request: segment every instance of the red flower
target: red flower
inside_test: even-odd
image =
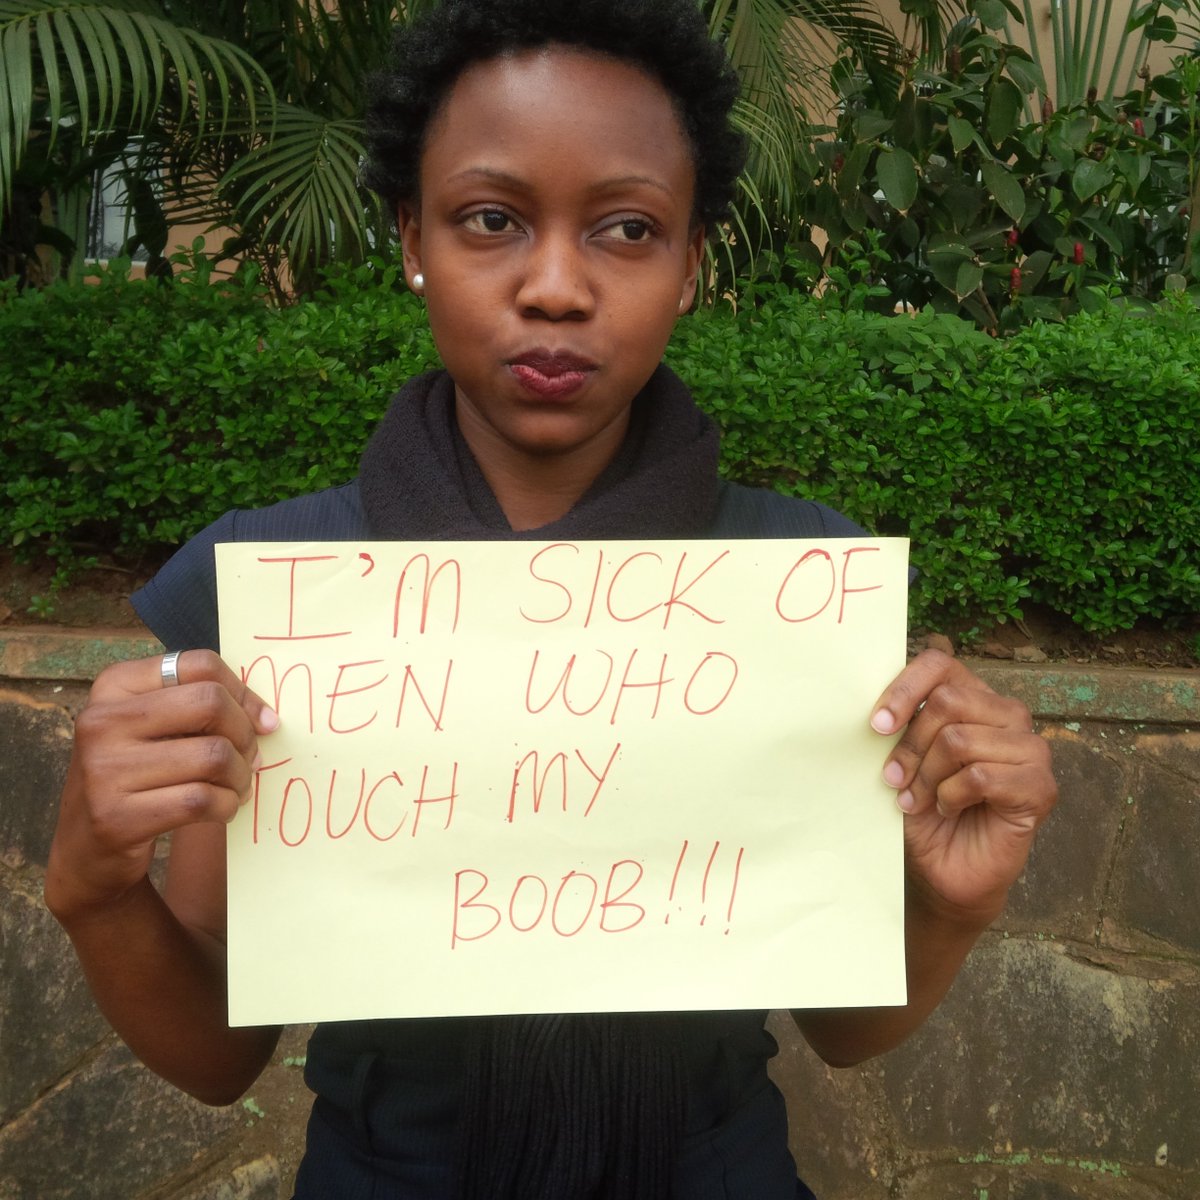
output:
[[[1016,246],[1019,240],[1019,231],[1016,227],[1010,229],[1006,235],[1006,245],[1011,248]]]
[[[835,156],[832,163],[832,169],[835,174],[840,173],[845,164],[845,156],[842,152],[838,152]]]
[[[1015,296],[1020,290],[1022,278],[1020,267],[1013,267],[1010,274],[1010,295]]]
[[[1141,137],[1145,137],[1145,129],[1143,121],[1140,117],[1133,120],[1133,130],[1136,136]]]
[[[1073,249],[1073,260],[1076,265],[1082,265],[1085,259],[1084,246],[1082,242],[1075,242]]]

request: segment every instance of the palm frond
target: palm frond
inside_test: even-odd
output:
[[[753,265],[757,260],[762,249],[761,240],[771,224],[764,199],[754,179],[747,173],[743,173],[738,179],[737,194],[730,222],[719,230],[717,242],[726,264],[726,276],[731,283],[743,273],[753,279]],[[716,261],[717,251],[711,240],[708,247],[710,277],[715,280],[722,276]],[[745,256],[745,266],[739,271],[737,256],[738,247]],[[723,298],[713,293],[709,298],[713,301]]]
[[[365,151],[358,121],[334,120],[292,105],[279,107],[271,136],[244,155],[220,180],[218,190],[238,229],[253,228],[259,240],[276,243],[294,266],[364,253],[375,222],[368,198],[358,184],[358,168]]]
[[[742,186],[743,190],[748,182],[756,197],[770,196],[779,213],[789,213],[800,183],[811,135],[797,139],[790,121],[781,121],[770,111],[741,100],[734,106],[733,122],[746,136],[750,145],[747,168]]]
[[[807,53],[812,46],[802,25],[796,19],[796,4],[791,0],[715,0],[709,12],[710,33],[724,44],[727,55],[742,80],[744,96],[749,103],[773,114],[777,120],[791,121],[799,130],[803,125],[803,99],[807,85],[811,83],[813,56]]]
[[[99,5],[90,0],[0,0],[0,183],[0,211],[8,204],[14,177],[31,134],[35,102],[40,99],[48,103],[48,137],[52,142],[67,118],[77,122],[74,132],[83,141],[119,122],[133,135],[146,125],[164,102],[169,75],[173,73],[180,103],[191,106],[201,129],[209,125],[209,109],[215,107],[222,120],[229,112],[236,92],[252,107],[255,90],[268,83],[254,59],[236,46],[179,26],[135,0]]]
[[[312,38],[316,49],[312,56],[313,71],[312,84],[326,99],[323,107],[332,114],[348,115],[361,113],[365,100],[364,81],[381,65],[391,43],[393,29],[401,19],[391,3],[369,2],[356,4],[342,3],[335,7],[320,5],[313,11]]]

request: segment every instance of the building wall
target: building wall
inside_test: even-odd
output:
[[[784,1014],[771,1018],[781,1049],[774,1073],[789,1101],[794,1156],[821,1200],[1195,1200],[1200,1187],[1200,910],[1196,885],[1200,839],[1200,672],[1150,672],[975,664],[994,687],[1026,700],[1052,743],[1062,797],[1000,922],[982,940],[940,1010],[902,1048],[857,1069],[830,1071],[807,1050]],[[0,1200],[280,1200],[289,1196],[309,1101],[301,1079],[306,1029],[288,1030],[272,1065],[241,1104],[212,1110],[182,1096],[135,1063],[96,1011],[68,943],[41,903],[41,884],[70,743],[72,716],[86,696],[87,681],[108,661],[154,651],[154,643],[85,633],[67,637],[9,630],[0,641]]]

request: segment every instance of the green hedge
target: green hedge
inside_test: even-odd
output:
[[[342,481],[353,475],[366,430],[382,413],[388,396],[410,373],[435,359],[420,306],[391,272],[378,282],[367,272],[342,278],[325,301],[279,310],[265,305],[250,279],[218,283],[193,273],[166,286],[109,272],[95,286],[59,284],[38,293],[0,292],[0,403],[9,506],[0,516],[0,540],[20,546],[33,542],[59,557],[96,545],[129,554],[179,542],[230,507],[249,507]]]
[[[1129,628],[1141,617],[1174,622],[1200,612],[1200,312],[1182,297],[1141,311],[1115,305],[1059,323],[1034,324],[1006,341],[987,338],[956,317],[922,314],[909,318],[829,311],[802,297],[781,295],[735,321],[714,314],[680,325],[671,359],[724,428],[725,469],[732,477],[829,502],[878,533],[908,534],[921,575],[914,615],[937,619],[1016,616],[1025,598],[1043,603],[1097,632]]]
[[[833,309],[806,297],[781,292],[740,313],[703,312],[681,322],[668,358],[724,428],[724,469],[731,477],[826,501],[878,532],[911,535],[921,580],[914,592],[914,617],[927,621],[1013,617],[1027,598],[1048,605],[1096,631],[1130,627],[1137,618],[1184,619],[1200,608],[1200,313],[1182,298],[1141,313],[1115,306],[1057,324],[1034,325],[1006,341],[991,340],[953,316],[888,317]],[[436,361],[420,307],[393,270],[359,269],[336,278],[316,301],[280,310],[263,305],[251,282],[215,283],[196,273],[163,284],[134,282],[113,271],[93,285],[0,296],[0,407],[7,502],[0,513],[0,542],[67,561],[98,548],[136,556],[179,541],[230,507],[252,507],[351,477],[366,435],[400,382]]]

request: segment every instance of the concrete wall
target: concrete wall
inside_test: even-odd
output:
[[[905,1047],[853,1071],[829,1071],[810,1055],[784,1017],[773,1022],[781,1047],[776,1074],[789,1099],[797,1161],[822,1200],[1191,1200],[1200,1196],[1200,910],[1196,883],[1200,841],[1200,672],[1097,671],[976,663],[995,688],[1021,696],[1038,715],[1055,750],[1063,797],[999,926],[985,937],[941,1009]],[[289,1197],[308,1102],[300,1076],[306,1030],[289,1030],[272,1067],[243,1102],[225,1110],[211,1110],[180,1096],[135,1063],[96,1013],[66,940],[41,905],[41,882],[75,711],[86,695],[86,680],[106,661],[152,650],[152,644],[90,635],[62,638],[16,632],[0,638],[0,1200],[272,1200]]]

